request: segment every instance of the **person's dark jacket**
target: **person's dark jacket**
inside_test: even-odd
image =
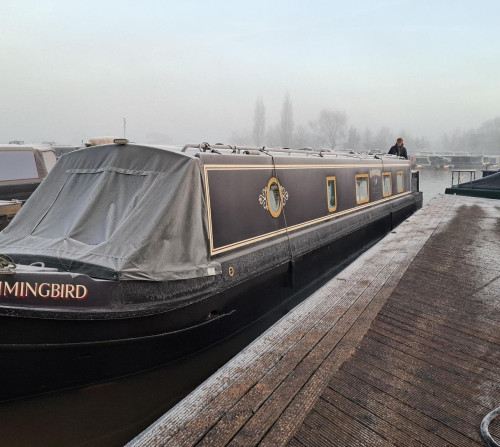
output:
[[[389,151],[388,154],[392,154],[408,159],[407,151],[405,147],[404,146],[398,147],[397,144],[393,146],[392,146]]]

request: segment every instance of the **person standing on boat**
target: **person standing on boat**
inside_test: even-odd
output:
[[[392,146],[389,151],[388,154],[393,154],[403,158],[408,159],[407,151],[403,144],[403,140],[402,138],[398,138],[396,144],[397,145]]]

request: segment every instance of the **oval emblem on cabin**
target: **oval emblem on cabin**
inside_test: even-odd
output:
[[[279,216],[288,199],[288,193],[283,186],[281,186],[277,178],[273,177],[268,182],[267,188],[263,188],[261,193],[259,196],[259,202],[265,210],[268,210],[273,217],[276,218]]]

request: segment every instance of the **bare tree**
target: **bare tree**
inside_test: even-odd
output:
[[[287,93],[282,108],[280,126],[279,125],[280,131],[281,143],[282,147],[290,147],[292,143],[294,127],[293,108],[289,93]]]
[[[351,126],[348,131],[346,144],[346,148],[349,149],[357,151],[361,149],[361,137],[358,131],[355,127]]]
[[[478,129],[472,129],[465,131],[462,136],[462,146],[464,150],[470,153],[481,153],[483,150],[483,153],[492,153],[497,152],[498,144],[498,140],[494,140],[494,144],[489,146],[488,141],[491,136],[487,132],[483,132],[485,127],[482,127]]]
[[[310,123],[311,128],[316,132],[323,142],[327,144],[329,148],[333,149],[340,144],[341,139],[344,137],[347,118],[345,112],[339,110],[323,109],[320,113],[318,120]]]
[[[265,140],[267,144],[268,147],[278,147],[280,144],[281,135],[279,125],[272,125],[267,128]]]
[[[446,151],[455,152],[465,150],[463,145],[464,139],[464,135],[459,129],[455,129],[451,135],[444,134],[441,142],[441,150]]]
[[[486,153],[494,154],[499,152],[500,130],[500,117],[496,117],[483,123],[481,127],[475,131],[471,131],[468,139],[466,134],[467,143],[471,152],[477,152],[480,150]]]
[[[261,97],[256,100],[255,106],[254,116],[253,123],[253,132],[252,130],[253,141],[256,146],[261,146],[264,144],[265,134],[265,116],[266,112],[264,103]]]
[[[362,144],[362,148],[366,151],[370,151],[374,149],[373,139],[372,137],[372,133],[370,129],[366,128],[364,132],[363,131]]]
[[[450,138],[448,134],[446,133],[445,132],[442,136],[440,141],[439,142],[440,151],[452,151],[452,143]]]
[[[309,134],[307,130],[303,125],[299,125],[296,129],[294,135],[294,147],[302,149],[308,146],[311,139]]]
[[[418,138],[418,137],[413,140],[412,141],[413,147],[412,149],[417,152],[428,150],[430,147],[429,141],[424,137]]]
[[[395,139],[392,133],[388,127],[383,127],[378,130],[374,143],[376,148],[383,151],[387,150],[388,151],[390,147],[395,144]]]

